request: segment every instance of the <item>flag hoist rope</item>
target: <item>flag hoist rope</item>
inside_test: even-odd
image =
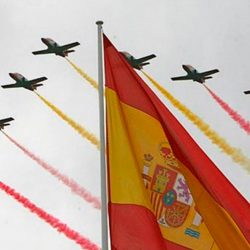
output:
[[[102,250],[108,250],[108,224],[107,215],[108,217],[107,210],[107,186],[106,182],[107,178],[106,170],[105,151],[105,137],[104,133],[105,133],[104,111],[103,78],[103,58],[102,27],[103,21],[97,21],[96,23],[98,27],[98,81],[99,103],[99,111],[100,133],[100,158],[101,186],[101,221],[102,227],[101,225],[102,235]]]

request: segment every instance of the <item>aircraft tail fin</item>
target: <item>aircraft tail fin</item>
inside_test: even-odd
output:
[[[140,66],[144,66],[150,64],[149,62],[144,62],[146,63],[141,63]]]
[[[214,77],[211,76],[210,76],[203,77],[206,79],[210,79]]]
[[[42,84],[33,84],[32,87],[33,90],[36,90],[38,86],[39,87],[44,85]]]
[[[75,50],[66,50],[65,52],[64,50],[64,55],[67,56],[68,56],[69,53],[75,52]]]

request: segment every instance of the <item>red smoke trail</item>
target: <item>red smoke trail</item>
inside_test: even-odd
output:
[[[66,176],[62,174],[57,170],[32,153],[25,148],[8,135],[4,132],[2,131],[6,137],[20,149],[28,156],[35,161],[42,167],[56,177],[62,182],[69,187],[72,191],[78,195],[86,201],[90,203],[92,203],[95,208],[100,209],[101,205],[99,199],[95,197],[89,192],[82,187],[73,180]]]
[[[237,122],[240,126],[242,128],[249,134],[250,134],[250,122],[246,120],[239,114],[234,110],[218,96],[211,90],[205,85],[204,86],[208,91],[217,103],[228,113],[231,118]]]
[[[77,232],[70,228],[65,224],[58,219],[49,214],[37,206],[19,193],[18,193],[13,189],[0,181],[0,189],[6,193],[11,196],[17,201],[22,204],[25,208],[29,209],[32,213],[34,213],[39,217],[49,224],[54,228],[60,233],[62,233],[70,239],[75,241],[78,245],[80,245],[82,249],[87,249],[94,250],[101,249],[94,243],[93,243],[88,239],[84,237]]]

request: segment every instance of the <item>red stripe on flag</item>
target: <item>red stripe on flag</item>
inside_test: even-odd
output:
[[[127,204],[115,204],[109,203],[110,225],[110,234],[112,238],[112,249],[115,250],[127,249],[132,250],[144,249],[165,250],[163,249],[172,250],[186,250],[187,248],[178,245],[174,243],[170,242],[166,240],[161,237],[161,233],[156,219],[152,212],[146,208],[142,206]]]

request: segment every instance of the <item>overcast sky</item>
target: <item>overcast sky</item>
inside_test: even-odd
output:
[[[44,76],[49,78],[38,91],[76,121],[98,136],[98,96],[96,91],[79,75],[71,67],[63,58],[51,55],[43,56],[34,56],[30,52],[46,48],[39,38],[48,36],[61,44],[78,41],[82,44],[69,57],[93,78],[97,79],[97,29],[95,22],[100,19],[104,21],[104,32],[119,50],[125,50],[138,57],[153,53],[157,56],[145,70],[182,102],[212,127],[233,146],[241,149],[245,155],[250,156],[250,138],[212,99],[201,85],[193,82],[172,82],[169,77],[184,75],[181,64],[190,64],[201,71],[217,68],[221,71],[212,79],[207,81],[207,85],[226,101],[246,119],[250,121],[250,97],[243,94],[244,90],[250,89],[250,48],[250,2],[246,0],[237,1],[233,0],[160,0],[156,1],[146,0],[77,0],[73,1],[61,0],[43,0],[39,1],[29,0],[0,0],[0,29],[1,35],[0,84],[11,84],[14,80],[9,77],[8,72],[19,72],[29,79]],[[64,173],[73,178],[98,197],[100,195],[99,178],[99,153],[94,146],[85,140],[41,102],[33,92],[23,89],[0,89],[0,119],[10,116],[15,118],[10,127],[6,127],[6,132],[37,155]],[[42,208],[63,221],[71,227],[100,245],[100,212],[82,200],[40,167],[0,134],[0,171],[1,181],[11,186]],[[23,249],[30,250],[56,249],[65,250],[76,250],[81,248],[75,243],[53,229],[4,193],[0,191],[0,224],[1,230],[0,249],[11,250]],[[199,130],[159,94],[160,97],[202,148],[245,197],[250,201],[249,174],[211,143]]]

